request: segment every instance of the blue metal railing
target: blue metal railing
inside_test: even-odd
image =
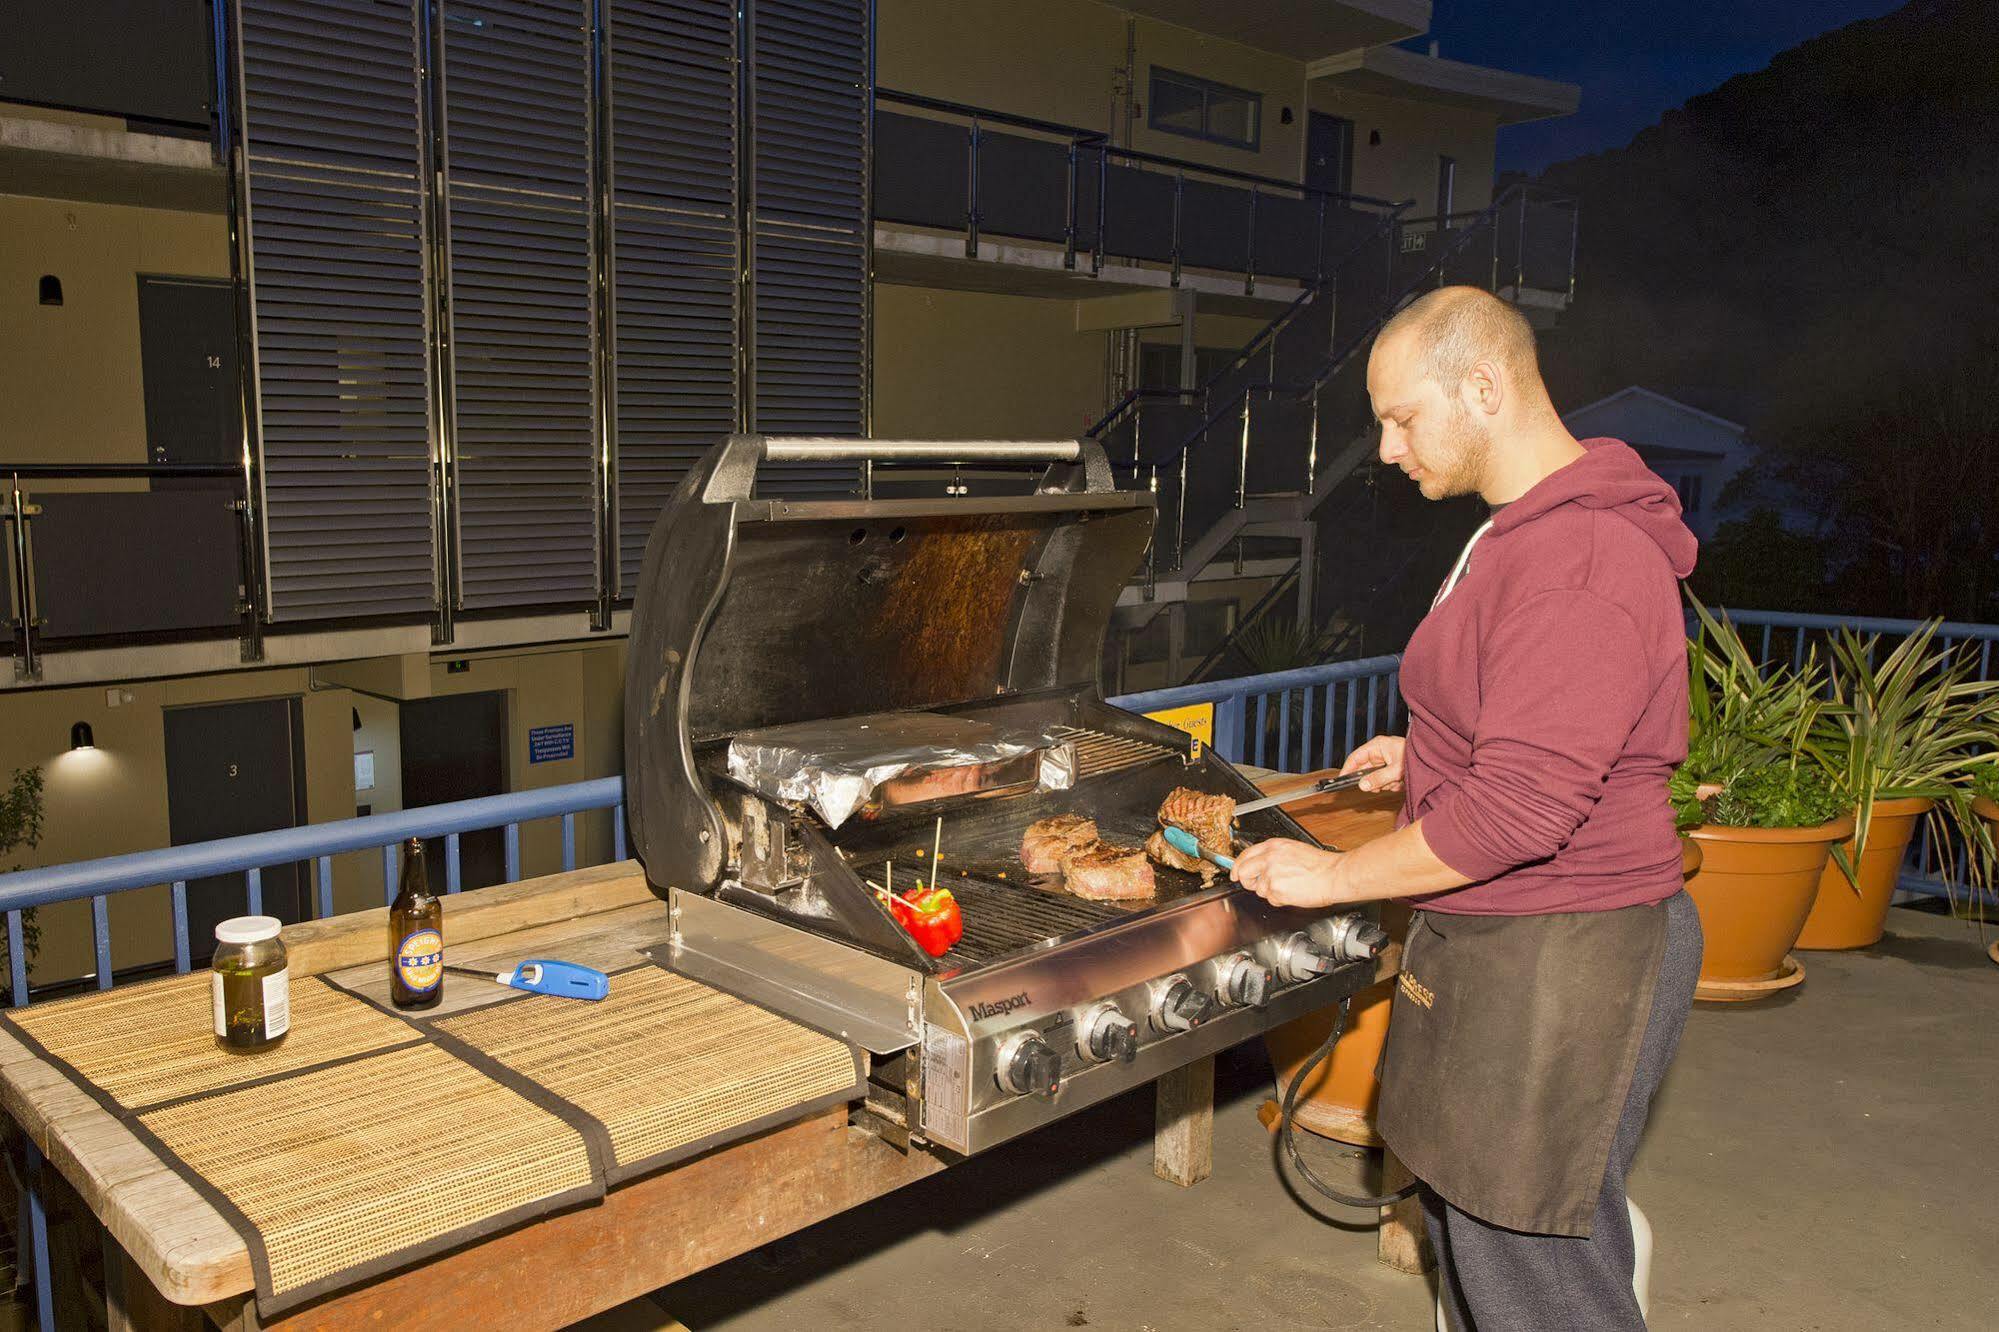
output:
[[[1230,762],[1299,773],[1336,765],[1359,743],[1396,727],[1400,711],[1399,656],[1389,655],[1222,681],[1205,682],[1127,695],[1110,701],[1133,712],[1152,712],[1207,703],[1215,704],[1213,748]]]
[[[1803,665],[1807,652],[1815,648],[1822,662],[1831,641],[1842,628],[1864,635],[1880,635],[1887,638],[1901,638],[1923,627],[1927,621],[1876,617],[1855,617],[1714,607],[1712,613],[1730,620],[1762,664],[1788,659],[1793,668]],[[1947,621],[1940,624],[1934,642],[1939,650],[1976,646],[1976,679],[1992,679],[1993,645],[1999,641],[1999,625]]]

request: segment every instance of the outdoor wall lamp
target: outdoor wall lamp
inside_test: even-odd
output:
[[[94,737],[90,723],[83,721],[79,721],[73,724],[70,734],[70,751],[95,750]]]

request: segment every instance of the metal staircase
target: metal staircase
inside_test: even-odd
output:
[[[1238,622],[1229,639],[1292,602],[1297,623],[1325,628],[1325,652],[1347,648],[1448,527],[1456,527],[1455,506],[1430,507],[1432,533],[1400,514],[1396,539],[1353,542],[1357,515],[1385,502],[1374,482],[1376,433],[1364,382],[1368,348],[1385,321],[1421,292],[1454,283],[1481,286],[1519,304],[1538,324],[1551,322],[1573,295],[1574,203],[1528,186],[1514,186],[1481,211],[1438,218],[1405,219],[1399,208],[1337,261],[1326,281],[1309,290],[1248,342],[1230,362],[1196,390],[1142,389],[1129,392],[1088,432],[1103,441],[1125,484],[1155,493],[1160,517],[1145,568],[1126,596],[1118,624],[1126,631],[1140,630],[1162,609],[1186,597],[1192,585],[1226,559],[1240,572],[1269,568],[1296,597],[1264,595]],[[1225,641],[1196,670],[1211,670],[1230,654]],[[1323,555],[1336,551],[1343,576],[1327,579]]]

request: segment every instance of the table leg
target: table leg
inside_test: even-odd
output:
[[[1421,1275],[1434,1269],[1436,1261],[1424,1218],[1422,1202],[1419,1194],[1382,1209],[1377,1246],[1377,1260],[1399,1271]],[[1391,1149],[1384,1147],[1381,1192],[1392,1193],[1413,1181],[1414,1177]]]
[[[107,1230],[102,1242],[107,1320],[109,1332],[200,1332],[210,1326],[203,1309],[175,1304],[165,1298]]]
[[[1182,1187],[1190,1187],[1212,1174],[1214,1061],[1211,1055],[1160,1077],[1156,1083],[1156,1118],[1154,1171],[1157,1176]]]

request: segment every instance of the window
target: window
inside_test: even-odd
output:
[[[1693,515],[1699,512],[1702,498],[1702,477],[1697,474],[1681,474],[1676,487],[1684,514]]]
[[[1140,388],[1180,388],[1181,349],[1178,343],[1143,343],[1141,351]],[[1235,358],[1239,349],[1196,346],[1195,387],[1205,385]]]
[[[1149,126],[1154,129],[1255,151],[1260,145],[1261,95],[1156,67],[1151,69]]]
[[[1454,210],[1456,163],[1455,158],[1441,154],[1438,159],[1436,210],[1439,217],[1448,217]]]

